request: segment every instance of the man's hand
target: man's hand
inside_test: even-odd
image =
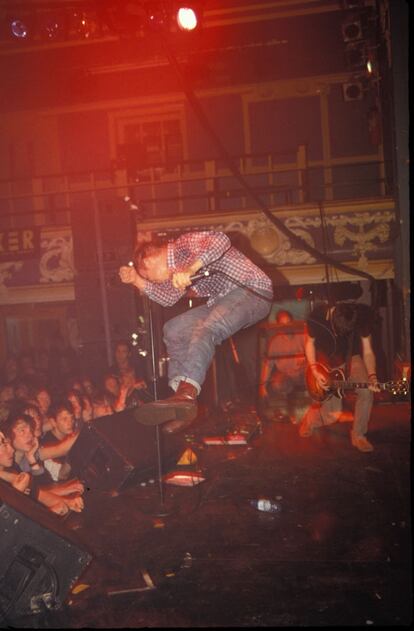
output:
[[[61,516],[66,515],[69,511],[70,510],[68,505],[67,505],[62,499],[55,504],[53,506],[49,507],[49,510],[54,513]]]
[[[84,501],[82,497],[78,496],[71,498],[65,498],[64,503],[65,501],[65,503],[69,509],[75,512],[80,512],[83,510],[84,506]]]
[[[373,374],[368,377],[368,389],[374,392],[380,392],[381,389],[378,383],[377,375]]]
[[[172,283],[174,287],[180,290],[184,290],[189,286],[191,285],[191,277],[192,273],[188,272],[175,272],[172,276]]]
[[[30,474],[25,472],[20,472],[15,478],[12,483],[12,486],[17,490],[21,492],[23,492],[26,490],[30,483]]]
[[[319,370],[317,366],[313,366],[311,370],[317,384],[320,388],[324,390],[328,390],[329,388],[329,382],[325,375],[322,371]]]
[[[174,287],[180,290],[184,290],[191,285],[191,276],[195,274],[202,268],[204,264],[201,259],[197,259],[186,271],[177,272],[173,273],[172,278],[172,283]]]
[[[34,459],[35,461],[35,454],[36,452],[39,448],[39,442],[37,438],[38,437],[34,437],[30,450],[26,453],[26,457],[29,463],[31,463]]]
[[[123,283],[135,284],[137,280],[138,276],[138,275],[134,267],[130,266],[121,266],[119,270],[119,274],[120,278]]]

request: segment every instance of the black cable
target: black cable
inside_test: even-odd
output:
[[[230,155],[210,123],[198,99],[188,84],[184,77],[176,57],[167,42],[167,36],[163,40],[165,53],[180,82],[182,88],[188,100],[199,120],[212,139],[233,175],[241,184],[269,220],[272,223],[299,248],[306,251],[319,261],[330,264],[336,268],[348,274],[359,276],[368,280],[372,283],[376,280],[371,274],[352,267],[338,261],[320,253],[317,249],[311,246],[303,239],[287,228],[281,220],[273,216],[267,206],[241,174],[239,170],[234,164]]]
[[[51,603],[56,604],[57,602],[57,597],[59,590],[59,581],[57,573],[51,564],[43,560],[42,564],[48,572],[51,583],[52,594],[51,599]],[[46,604],[47,609],[48,608]]]
[[[325,258],[327,255],[327,247],[326,243],[327,239],[327,233],[326,228],[325,217],[322,202],[319,202],[319,210],[321,225],[322,243],[323,247],[323,251]],[[326,289],[327,299],[329,307],[333,306],[330,277],[329,266],[328,262],[325,259],[324,266],[325,264]]]

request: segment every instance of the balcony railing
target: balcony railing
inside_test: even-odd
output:
[[[26,179],[0,180],[0,220],[2,229],[30,224],[62,225],[70,222],[70,212],[85,203],[116,203],[128,196],[138,207],[141,219],[163,218],[217,213],[229,213],[257,208],[257,203],[223,160],[187,161],[172,166],[167,164],[153,166],[144,170],[132,172],[124,168],[115,168],[109,171],[101,171],[47,175]],[[388,197],[393,195],[390,165],[378,159],[377,155],[322,161],[308,161],[305,146],[300,146],[292,156],[293,160],[281,163],[278,155],[243,155],[234,159],[234,163],[243,179],[269,209],[322,201],[334,201]]]

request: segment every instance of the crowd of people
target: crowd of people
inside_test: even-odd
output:
[[[110,415],[128,408],[135,408],[153,399],[141,371],[134,360],[131,347],[127,341],[119,341],[114,348],[114,362],[99,379],[73,371],[52,377],[53,366],[48,366],[43,354],[38,362],[32,353],[22,353],[19,357],[9,356],[4,363],[0,384],[0,478],[21,492],[31,496],[57,515],[65,515],[70,511],[81,512],[84,506],[82,482],[72,477],[70,461],[70,450],[78,437],[83,425],[103,416]]]

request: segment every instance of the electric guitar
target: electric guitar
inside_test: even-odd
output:
[[[350,382],[345,379],[345,375],[342,369],[328,369],[324,364],[317,363],[318,370],[322,373],[327,381],[327,385],[326,389],[322,388],[318,383],[309,366],[306,372],[306,384],[308,392],[313,400],[321,402],[333,396],[337,396],[339,398],[343,398],[345,390],[367,389],[371,384],[368,382]],[[409,391],[408,381],[403,379],[402,381],[393,382],[377,383],[381,390],[385,390],[390,392],[394,395],[405,396]]]

